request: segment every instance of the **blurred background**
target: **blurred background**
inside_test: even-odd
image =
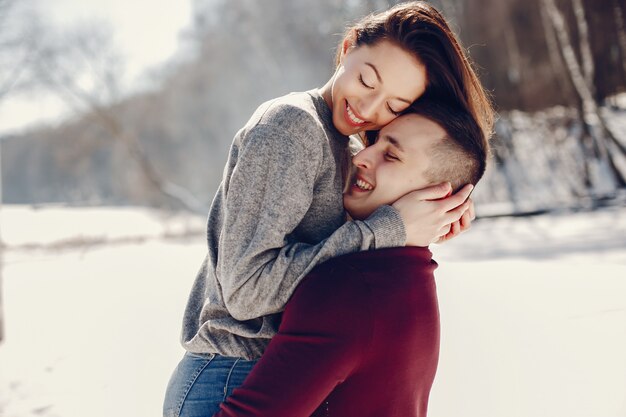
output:
[[[346,26],[369,12],[382,10],[398,2],[375,0],[168,0],[159,2],[108,0],[0,0],[0,319],[3,323],[0,348],[0,417],[158,414],[168,376],[182,353],[177,343],[180,319],[189,287],[204,255],[204,219],[219,182],[232,137],[261,102],[283,94],[322,86],[332,73],[334,53]],[[431,406],[432,416],[626,416],[626,140],[626,3],[622,0],[433,0],[463,41],[498,109],[491,166],[474,194],[478,216],[473,231],[433,250],[441,265],[438,275],[442,320],[442,357]]]
[[[0,78],[3,200],[7,204],[144,205],[205,212],[217,187],[232,136],[261,102],[286,93],[322,86],[332,73],[334,52],[348,22],[395,2],[322,0],[314,2],[196,0],[145,9],[122,2],[96,2],[90,7],[71,1],[1,0]],[[491,91],[499,112],[492,170],[475,195],[478,202],[492,205],[499,214],[588,205],[615,198],[626,185],[626,127],[624,122],[626,81],[626,34],[623,0],[532,0],[447,0],[432,2],[445,13],[476,63],[484,85]]]

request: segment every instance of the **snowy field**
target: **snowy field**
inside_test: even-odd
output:
[[[0,214],[2,238],[6,246],[3,271],[6,339],[0,347],[0,417],[159,417],[166,383],[182,352],[178,344],[180,320],[188,291],[205,252],[202,218],[169,217],[162,213],[140,209],[32,208],[4,206]],[[442,323],[442,343],[440,365],[431,397],[430,417],[626,417],[626,208],[607,208],[600,211],[545,215],[529,218],[481,219],[468,233],[447,244],[432,248],[441,267],[436,271]]]

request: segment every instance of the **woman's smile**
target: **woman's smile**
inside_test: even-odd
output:
[[[349,103],[346,100],[346,113],[347,117],[346,118],[348,122],[349,123],[356,127],[360,127],[368,122],[357,116],[356,112],[351,108]]]

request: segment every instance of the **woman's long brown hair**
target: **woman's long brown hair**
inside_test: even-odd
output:
[[[421,1],[414,1],[399,4],[383,12],[367,16],[346,31],[346,37],[354,37],[355,46],[372,45],[383,40],[391,41],[412,54],[425,65],[427,72],[427,88],[422,97],[464,108],[469,114],[473,116],[480,127],[487,143],[492,134],[495,114],[491,101],[474,70],[472,62],[461,46],[459,41],[440,12],[428,3]],[[339,46],[335,65],[339,65],[343,41]]]

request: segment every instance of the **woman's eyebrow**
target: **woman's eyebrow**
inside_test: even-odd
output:
[[[367,62],[365,62],[365,64],[372,68],[376,76],[378,81],[380,84],[384,84],[382,79],[376,67],[376,66],[371,63]],[[412,103],[411,101],[400,97],[396,97],[396,99],[406,103],[410,105]]]

